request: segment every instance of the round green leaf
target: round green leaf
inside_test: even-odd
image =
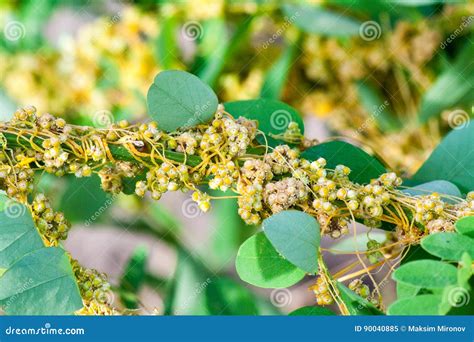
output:
[[[209,283],[209,284],[206,288],[206,300],[209,313],[213,315],[255,315],[258,313],[253,296],[248,289],[228,278],[217,278]]]
[[[455,223],[455,227],[457,231],[461,234],[462,234],[471,238],[474,238],[474,216],[469,216],[471,217],[465,217],[460,219]]]
[[[419,287],[415,287],[401,282],[397,282],[396,287],[397,298],[399,299],[404,298],[416,296],[419,293],[420,289]]]
[[[474,167],[474,159],[472,153],[474,150],[474,124],[468,122],[465,127],[450,132],[435,149],[427,160],[416,173],[413,177],[414,182],[423,183],[435,180],[444,180],[452,182],[455,185],[465,194],[474,188],[474,178],[471,174]]]
[[[236,269],[241,279],[253,285],[264,288],[286,288],[298,282],[305,276],[305,272],[284,259],[274,248],[263,232],[260,232],[246,240],[241,246],[237,254],[236,261]]]
[[[34,225],[29,209],[25,206],[16,201],[10,199],[4,194],[0,194],[0,269],[6,269],[11,266],[14,262],[26,254],[37,249],[45,247]]]
[[[336,314],[327,308],[318,306],[306,306],[295,310],[293,312],[289,313],[289,316],[333,316]]]
[[[271,216],[263,221],[263,230],[268,239],[279,253],[290,262],[308,273],[317,273],[318,269],[318,261],[320,238],[320,230],[319,225],[315,218],[303,212],[294,210],[286,210]]]
[[[439,232],[441,233],[432,234],[424,238],[421,242],[422,247],[431,254],[446,260],[456,261],[460,260],[464,252],[468,252],[470,256],[474,258],[474,240],[466,236],[451,232]]]
[[[354,145],[341,141],[330,141],[313,146],[302,153],[302,157],[312,161],[321,157],[326,159],[328,168],[335,169],[336,166],[340,164],[347,166],[351,169],[351,172],[348,177],[354,182],[361,184],[369,183],[371,179],[376,178],[387,171],[379,160]]]
[[[173,131],[179,128],[187,128],[195,126],[199,124],[208,122],[213,118],[218,106],[218,99],[212,89],[197,77],[187,72],[174,70],[160,72],[155,78],[154,82],[148,91],[147,100],[149,114],[153,119],[158,122],[160,129],[167,131]]]
[[[63,248],[53,247],[45,247],[32,219],[30,211],[26,206],[8,198],[5,194],[0,194],[0,305],[7,314],[35,315],[44,314],[71,314],[82,307],[82,301],[68,257]]]
[[[456,284],[457,282],[457,268],[451,265],[440,261],[430,260],[418,260],[416,261],[410,262],[398,268],[393,274],[393,279],[397,281],[418,287],[430,289],[437,289]]]
[[[418,296],[400,299],[391,304],[388,309],[387,314],[392,315],[439,315],[439,305],[442,299],[440,295],[427,294]]]
[[[282,102],[276,100],[261,98],[262,99],[240,101],[228,102],[224,104],[225,110],[234,117],[237,118],[241,116],[251,120],[257,120],[259,129],[265,134],[265,138],[261,135],[257,135],[257,141],[261,144],[265,144],[267,140],[269,145],[274,147],[281,144],[282,140],[276,139],[273,137],[284,133],[288,127],[288,124],[293,121],[297,123],[303,135],[304,131],[304,125],[300,115],[294,108]]]
[[[71,314],[82,307],[82,301],[73,271],[69,261],[69,257],[63,249],[58,247],[42,247],[24,256],[10,267],[0,278],[0,304],[7,314],[18,315],[62,315]]]

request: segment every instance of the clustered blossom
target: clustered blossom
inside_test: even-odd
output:
[[[472,194],[465,200],[459,199],[456,204],[447,203],[443,196],[435,193],[424,196],[409,196],[399,190],[402,180],[393,171],[383,174],[366,185],[352,182],[350,168],[340,164],[331,169],[323,157],[310,161],[301,157],[299,149],[284,145],[280,145],[262,154],[247,154],[254,142],[258,131],[256,122],[243,118],[233,119],[221,106],[210,123],[169,133],[161,131],[155,121],[133,126],[122,120],[107,129],[73,126],[49,114],[40,114],[32,107],[17,110],[11,122],[1,126],[3,148],[1,152],[0,179],[9,195],[25,198],[32,189],[33,169],[41,169],[59,176],[69,173],[84,178],[95,172],[99,174],[104,190],[117,193],[123,190],[123,183],[126,178],[134,182],[136,195],[149,195],[157,201],[167,191],[193,191],[193,199],[204,212],[210,209],[212,199],[199,185],[206,184],[212,189],[234,192],[238,198],[239,214],[247,224],[256,224],[275,213],[292,208],[298,208],[315,216],[320,223],[322,233],[337,238],[347,233],[349,223],[354,220],[362,222],[370,227],[378,227],[385,221],[396,225],[400,231],[399,237],[418,237],[428,232],[451,230],[456,218],[474,214],[474,202]],[[126,160],[116,160],[112,150],[127,154]],[[408,224],[407,212],[415,218],[415,227]],[[290,122],[291,130],[298,134],[298,126]]]
[[[329,305],[334,303],[334,300],[329,290],[329,286],[325,280],[321,275],[320,277],[318,277],[315,284],[310,287],[310,290],[312,290],[315,296],[318,305],[322,306]]]
[[[119,313],[111,306],[113,303],[113,297],[110,285],[107,281],[106,275],[95,270],[86,268],[80,265],[77,261],[72,259],[71,263],[73,271],[79,285],[79,289],[83,300],[84,307],[75,313],[82,315],[111,315]]]
[[[62,212],[55,212],[52,207],[50,202],[45,195],[40,193],[35,196],[31,206],[32,215],[36,226],[43,237],[49,245],[57,245],[60,240],[65,240],[71,227],[69,223]]]

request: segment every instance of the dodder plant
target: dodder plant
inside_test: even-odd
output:
[[[388,308],[388,314],[428,313],[443,314],[468,308],[474,252],[474,195],[474,178],[469,175],[474,163],[467,155],[474,146],[472,126],[450,133],[410,182],[415,187],[402,187],[402,179],[385,168],[379,160],[356,147],[342,141],[320,143],[304,138],[302,121],[296,111],[284,103],[263,99],[219,104],[213,91],[193,75],[178,71],[165,71],[158,75],[148,93],[148,106],[153,122],[134,124],[121,121],[106,129],[72,125],[49,114],[37,113],[33,106],[17,110],[11,120],[0,126],[2,142],[0,184],[9,199],[5,197],[0,244],[0,302],[7,313],[74,313],[107,314],[118,312],[110,306],[110,291],[104,275],[80,266],[66,254],[59,243],[67,237],[69,226],[62,213],[56,213],[43,195],[35,193],[34,171],[58,175],[73,174],[77,177],[88,177],[94,172],[100,176],[103,189],[112,193],[131,192],[158,200],[167,191],[192,191],[192,197],[203,211],[209,211],[213,199],[236,198],[238,203],[238,213],[248,225],[262,224],[263,231],[249,238],[240,248],[236,262],[237,272],[244,281],[264,288],[285,288],[297,283],[306,275],[314,276],[314,291],[318,306],[302,309],[296,313],[323,314],[332,313],[323,306],[335,303],[341,314],[382,314],[387,310],[379,286],[371,272],[393,260],[404,261],[407,254],[411,259],[392,274],[397,283],[398,300]],[[357,236],[356,222],[391,232],[390,242],[382,244],[370,239],[365,250],[355,250],[358,262],[334,274],[330,274],[321,253],[320,238],[324,234],[336,239],[349,232],[350,226]],[[418,260],[420,253],[413,253],[419,243],[435,260]],[[208,195],[206,187],[226,193],[219,197]],[[361,279],[365,274],[369,280],[367,284]],[[347,288],[341,281],[351,280]]]

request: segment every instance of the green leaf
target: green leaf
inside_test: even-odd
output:
[[[262,98],[279,99],[281,96],[284,87],[287,81],[287,77],[292,66],[299,49],[300,39],[295,42],[289,42],[289,46],[285,47],[281,55],[271,67],[267,72],[264,83],[261,90],[260,94]]]
[[[138,307],[137,293],[138,293],[145,279],[146,273],[146,265],[148,257],[147,249],[143,247],[137,247],[134,251],[129,260],[124,271],[120,284],[120,295],[122,301],[127,308],[134,309]]]
[[[296,26],[305,32],[310,33],[319,34],[327,36],[332,36],[341,37],[354,36],[358,35],[361,22],[346,16],[342,14],[325,9],[321,6],[314,6],[307,4],[286,4],[282,7],[284,12],[291,22],[292,20]]]
[[[387,171],[381,162],[361,149],[351,144],[341,141],[330,141],[313,146],[302,153],[302,157],[312,161],[321,157],[326,159],[328,168],[335,169],[337,165],[341,164],[350,168],[351,170],[349,177],[352,181],[361,184],[369,183],[371,179],[377,178]]]
[[[25,255],[11,266],[0,278],[0,299],[2,307],[7,314],[18,315],[62,315],[71,314],[82,307],[82,301],[73,271],[66,253],[61,247],[43,247]]]
[[[405,249],[403,253],[405,256],[402,260],[400,264],[403,265],[409,262],[413,261],[426,259],[433,260],[440,260],[437,257],[430,254],[424,250],[421,246],[417,245],[413,245],[406,248]]]
[[[455,226],[456,230],[461,234],[467,236],[471,238],[474,238],[474,216],[467,216],[469,217],[464,217],[456,221]]]
[[[218,99],[212,89],[197,77],[187,72],[174,70],[160,72],[155,78],[153,84],[149,89],[147,97],[148,109],[149,113],[153,120],[157,121],[160,129],[167,131],[173,131],[179,128],[186,128],[193,127],[199,124],[208,122],[213,118],[218,106]]]
[[[419,260],[407,263],[395,270],[392,276],[395,281],[418,287],[429,289],[441,289],[447,286],[456,284],[457,280],[457,268],[451,265],[440,261],[428,260]]]
[[[255,315],[259,313],[256,306],[254,297],[248,289],[229,278],[217,278],[212,280],[206,288],[206,299],[208,310],[211,315]]]
[[[306,306],[295,310],[290,313],[289,312],[289,316],[333,316],[336,314],[327,308],[318,306]]]
[[[397,298],[400,299],[409,297],[413,297],[417,295],[421,289],[422,288],[412,286],[401,282],[397,282],[396,285]]]
[[[320,240],[320,228],[318,223],[315,218],[303,212],[295,210],[287,210],[273,215],[263,221],[263,231],[268,239],[279,253],[290,262],[308,273],[317,273],[318,269],[318,260]]]
[[[4,194],[0,194],[0,202],[1,206],[0,217],[0,269],[7,269],[19,259],[29,252],[45,247],[35,227],[30,213],[27,207],[15,201],[10,199]]]
[[[330,252],[334,251],[334,254],[337,254],[339,252],[349,252],[358,251],[363,252],[367,250],[367,244],[370,240],[374,240],[380,243],[384,242],[386,239],[386,233],[380,232],[370,232],[369,236],[365,233],[358,234],[355,238],[353,236],[345,238],[330,247]]]
[[[453,64],[447,70],[442,73],[424,95],[422,99],[419,117],[420,123],[425,123],[431,118],[440,115],[443,110],[456,106],[470,92],[472,92],[472,85],[474,82],[474,63],[472,63],[472,57],[474,54],[474,45],[467,41],[466,45],[457,57]]]
[[[386,100],[383,100],[382,97],[374,87],[362,81],[358,81],[356,84],[359,98],[363,106],[369,115],[370,119],[374,119],[382,131],[386,131],[386,132],[398,130],[401,128],[401,123],[393,113],[388,108],[390,103]]]
[[[54,315],[63,314],[71,314],[82,307],[82,301],[73,271],[66,253],[61,247],[45,247],[35,226],[28,208],[24,205],[10,199],[4,194],[0,193],[1,210],[0,215],[0,304],[7,314],[35,315],[44,314]]]
[[[340,292],[341,298],[346,305],[351,315],[382,315],[384,314],[371,303],[354,292],[341,283],[337,282],[337,287]]]
[[[458,203],[453,199],[449,197],[455,197],[460,198],[463,196],[457,186],[450,182],[443,180],[436,180],[429,182],[425,183],[406,189],[401,190],[406,194],[413,196],[424,196],[436,192],[440,194],[442,198],[445,202],[453,204]]]
[[[474,169],[474,155],[472,154],[474,150],[474,124],[467,124],[463,129],[454,130],[447,135],[435,149],[427,160],[416,173],[413,177],[413,180],[419,183],[423,183],[435,180],[444,180],[449,181],[457,186],[465,194],[474,188],[474,178],[471,174]]]
[[[78,221],[83,222],[88,226],[99,220],[101,215],[102,215],[113,205],[113,198],[110,194],[103,191],[100,184],[101,184],[100,179],[96,174],[91,175],[93,176],[80,178],[72,177],[67,178],[67,185],[62,195],[60,202],[60,206],[61,210],[70,221]]]
[[[274,248],[263,232],[260,232],[246,240],[241,246],[238,252],[236,260],[236,269],[238,274],[241,279],[253,285],[264,288],[285,288],[293,285],[301,280],[305,276],[305,272],[284,259]]]
[[[461,258],[461,262],[459,263],[458,274],[458,285],[464,288],[468,287],[469,280],[473,274],[474,271],[472,265],[472,258],[471,257],[468,253],[464,252]]]
[[[421,245],[425,250],[434,255],[446,260],[457,261],[461,260],[463,253],[466,252],[472,257],[474,257],[474,240],[466,236],[451,232],[442,232],[429,235],[422,239]]]
[[[439,295],[426,294],[413,297],[406,298],[400,299],[391,304],[388,309],[387,312],[388,315],[440,315],[439,305],[442,299],[443,298]]]
[[[233,117],[237,118],[241,116],[251,120],[257,120],[259,129],[265,134],[266,138],[260,135],[257,136],[257,140],[260,144],[265,145],[267,139],[269,145],[275,147],[283,142],[279,139],[275,139],[274,136],[283,134],[286,130],[290,122],[297,122],[302,134],[304,134],[304,126],[300,114],[292,107],[282,102],[274,100],[261,98],[263,99],[238,101],[228,102],[224,104],[225,110],[230,113]]]

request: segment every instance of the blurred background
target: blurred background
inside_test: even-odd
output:
[[[147,120],[146,93],[156,74],[164,69],[181,69],[194,73],[214,89],[222,102],[262,97],[282,100],[297,108],[304,119],[306,136],[320,140],[343,139],[379,156],[389,168],[405,176],[413,174],[446,133],[464,126],[470,120],[474,98],[474,1],[408,0],[402,1],[380,0],[289,1],[282,5],[280,1],[197,0],[193,1],[134,1],[48,0],[26,1],[0,0],[0,120],[8,120],[18,106],[33,105],[40,111],[63,117],[73,123],[105,127],[123,118],[133,122]],[[38,177],[38,188],[47,194],[74,225],[65,244],[68,251],[84,265],[106,273],[115,291],[114,305],[138,314],[281,314],[316,302],[308,287],[314,283],[314,276],[289,289],[268,291],[255,288],[239,280],[235,272],[234,260],[240,245],[260,227],[245,226],[237,214],[237,204],[232,200],[214,201],[212,211],[202,214],[188,194],[167,193],[160,202],[123,195],[113,196],[102,192],[99,178],[53,177],[45,174]],[[337,272],[353,262],[354,242],[343,237],[337,240],[323,238],[325,256],[332,271]],[[376,273],[388,305],[394,297],[394,288],[387,275],[389,265]],[[369,238],[381,242],[387,239],[385,232],[373,230],[368,235],[360,225],[356,243],[363,251]]]

